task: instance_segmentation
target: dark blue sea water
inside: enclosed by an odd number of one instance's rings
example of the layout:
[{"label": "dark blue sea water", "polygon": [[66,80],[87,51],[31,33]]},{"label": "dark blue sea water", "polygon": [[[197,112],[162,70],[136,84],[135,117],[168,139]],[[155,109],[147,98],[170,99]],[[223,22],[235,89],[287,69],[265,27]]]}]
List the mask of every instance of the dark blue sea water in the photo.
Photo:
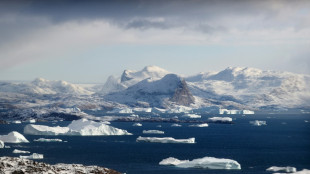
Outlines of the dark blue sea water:
[{"label": "dark blue sea water", "polygon": [[[202,174],[251,173],[256,174],[271,173],[264,170],[271,166],[293,166],[300,170],[305,168],[310,169],[310,115],[256,115],[247,117],[235,116],[234,124],[209,124],[209,127],[202,128],[188,127],[188,124],[182,124],[184,127],[171,127],[169,123],[143,123],[143,127],[133,127],[131,123],[112,123],[113,126],[120,128],[125,129],[134,134],[131,136],[105,136],[91,137],[69,136],[24,136],[32,143],[24,144],[6,144],[11,146],[11,149],[0,149],[0,156],[19,156],[12,153],[15,148],[44,154],[44,159],[41,161],[53,164],[58,163],[79,163],[87,165],[98,165],[110,168],[129,174],[189,174],[193,173],[198,174]],[[191,159],[206,157],[226,158],[238,161],[241,164],[242,170],[219,170],[197,169],[182,169],[171,166],[160,166],[158,163],[163,159],[170,157],[174,157],[180,159]],[[139,143],[135,141],[138,136],[170,136],[176,138],[186,138],[195,137],[197,144],[173,144]],[[11,124],[7,125],[0,125],[0,134],[6,134],[14,130],[23,133],[23,127],[27,124]],[[41,137],[50,138],[58,138],[69,142],[55,143],[49,143],[33,142],[33,140]],[[141,131],[151,129],[164,130],[166,135],[143,135]],[[250,125],[249,120],[267,120],[267,126],[262,126],[258,127]],[[60,122],[56,124],[62,126],[69,124],[69,122]],[[55,124],[49,123],[36,123],[54,126]],[[161,129],[155,126],[162,124]]]}]

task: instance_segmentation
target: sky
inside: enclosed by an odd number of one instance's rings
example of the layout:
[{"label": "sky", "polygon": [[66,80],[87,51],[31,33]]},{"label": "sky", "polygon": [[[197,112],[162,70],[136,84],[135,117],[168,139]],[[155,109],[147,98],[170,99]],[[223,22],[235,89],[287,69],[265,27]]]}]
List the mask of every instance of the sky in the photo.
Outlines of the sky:
[{"label": "sky", "polygon": [[25,0],[21,1],[9,0],[0,2],[0,80],[30,81],[40,77],[51,80],[63,80],[75,83],[104,83],[110,75],[120,76],[125,69],[140,70],[149,65],[155,65],[174,73],[187,76],[196,74],[200,72],[220,71],[228,67],[252,67],[264,70],[286,71],[305,74],[310,74],[310,1],[304,0],[295,1],[285,0],[249,0],[169,0],[133,0],[93,1],[71,0],[64,1],[56,0]]}]

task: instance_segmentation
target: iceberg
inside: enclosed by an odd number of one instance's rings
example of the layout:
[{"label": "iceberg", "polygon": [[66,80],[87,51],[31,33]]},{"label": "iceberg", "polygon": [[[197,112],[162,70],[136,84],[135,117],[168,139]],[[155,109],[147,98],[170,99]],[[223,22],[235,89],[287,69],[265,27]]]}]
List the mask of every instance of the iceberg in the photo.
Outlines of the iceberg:
[{"label": "iceberg", "polygon": [[4,148],[5,147],[4,142],[0,140],[0,148]]},{"label": "iceberg", "polygon": [[60,139],[52,139],[38,138],[40,139],[36,139],[32,141],[41,142],[62,142],[62,140]]},{"label": "iceberg", "polygon": [[164,134],[164,131],[154,130],[143,130],[143,134]]},{"label": "iceberg", "polygon": [[140,123],[135,123],[131,126],[138,126],[139,127],[143,125]]},{"label": "iceberg", "polygon": [[272,167],[267,168],[266,171],[277,172],[281,171],[284,172],[289,173],[296,172],[297,171],[295,167],[289,167],[291,166],[283,167],[272,166]]},{"label": "iceberg", "polygon": [[233,110],[223,109],[219,109],[219,114],[243,114],[244,115],[249,114],[253,114],[256,112],[249,110]]},{"label": "iceberg", "polygon": [[20,158],[27,159],[43,159],[43,154],[33,153],[32,155],[26,156],[20,156]]},{"label": "iceberg", "polygon": [[208,124],[206,123],[202,124],[194,124],[188,126],[190,127],[208,127]]},{"label": "iceberg", "polygon": [[13,153],[31,153],[28,151],[24,151],[16,149],[15,150],[14,148]]},{"label": "iceberg", "polygon": [[182,125],[178,124],[172,124],[171,127],[182,127]]},{"label": "iceberg", "polygon": [[19,124],[21,124],[21,121],[19,120],[14,120],[16,121],[12,121],[12,123]]},{"label": "iceberg", "polygon": [[25,134],[36,135],[66,135],[87,136],[95,136],[116,135],[133,135],[125,130],[120,129],[101,123],[88,120],[84,118],[83,119],[77,120],[72,121],[67,127],[52,127],[40,125],[36,125],[30,124],[25,126],[24,131]]},{"label": "iceberg", "polygon": [[217,158],[211,157],[207,157],[195,159],[191,161],[187,160],[181,160],[171,157],[169,157],[159,162],[159,165],[173,165],[180,168],[196,168],[215,169],[228,169],[226,170],[235,169],[241,169],[241,166],[237,161],[229,159]]},{"label": "iceberg", "polygon": [[232,118],[230,117],[212,117],[207,119],[209,120],[207,121],[214,122],[224,122],[224,123],[228,122],[232,122]]},{"label": "iceberg", "polygon": [[21,134],[15,131],[10,132],[8,135],[0,135],[0,140],[6,143],[29,143],[29,141]]},{"label": "iceberg", "polygon": [[138,142],[143,142],[160,143],[179,143],[194,144],[195,142],[195,138],[181,139],[175,139],[171,137],[143,137],[139,136],[136,140]]},{"label": "iceberg", "polygon": [[183,117],[190,118],[201,118],[201,115],[193,114],[186,114],[184,115],[183,116]]},{"label": "iceberg", "polygon": [[161,125],[157,125],[156,127],[161,128],[162,126]]},{"label": "iceberg", "polygon": [[254,126],[258,126],[267,125],[266,122],[267,121],[262,121],[257,120],[253,121],[248,122]]}]

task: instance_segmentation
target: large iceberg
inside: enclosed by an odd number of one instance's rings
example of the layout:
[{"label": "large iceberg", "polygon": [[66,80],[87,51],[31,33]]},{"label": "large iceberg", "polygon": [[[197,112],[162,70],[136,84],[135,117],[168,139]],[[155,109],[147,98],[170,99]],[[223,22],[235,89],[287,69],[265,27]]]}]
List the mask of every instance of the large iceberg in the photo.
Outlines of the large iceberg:
[{"label": "large iceberg", "polygon": [[133,135],[125,130],[120,129],[101,123],[92,121],[85,119],[81,119],[79,120],[75,120],[70,123],[67,127],[52,127],[40,125],[36,125],[30,124],[25,126],[24,131],[25,134],[38,135],[68,135],[89,136],[95,136],[116,135]]},{"label": "large iceberg", "polygon": [[139,136],[136,140],[138,142],[142,142],[140,141],[144,142],[159,143],[182,143],[191,144],[195,143],[195,138],[181,139],[175,139],[171,137],[143,137]]},{"label": "large iceberg", "polygon": [[208,124],[206,123],[202,123],[204,124],[194,124],[188,126],[190,127],[208,127]]},{"label": "large iceberg", "polygon": [[163,160],[158,164],[163,165],[173,165],[180,168],[197,168],[216,169],[241,169],[241,165],[236,161],[235,160],[218,158],[211,157],[207,157],[191,160],[193,161],[185,160],[181,160],[171,157],[170,157]]},{"label": "large iceberg", "polygon": [[20,156],[20,158],[27,159],[43,159],[43,154],[33,153],[32,155],[26,156]]},{"label": "large iceberg", "polygon": [[0,140],[6,143],[29,143],[29,141],[21,134],[15,131],[10,132],[8,135],[0,135]]},{"label": "large iceberg", "polygon": [[41,142],[62,142],[62,140],[60,139],[50,139],[42,138],[38,138],[40,139],[36,139],[32,141]]},{"label": "large iceberg", "polygon": [[16,149],[14,149],[12,153],[31,153],[29,151],[25,151]]},{"label": "large iceberg", "polygon": [[290,173],[295,172],[297,171],[295,167],[289,167],[291,166],[283,167],[272,166],[272,167],[267,168],[266,171],[277,172],[281,171],[282,172]]},{"label": "large iceberg", "polygon": [[143,130],[143,134],[164,134],[164,131],[156,130]]},{"label": "large iceberg", "polygon": [[227,122],[230,123],[228,122],[232,122],[232,118],[230,117],[212,117],[207,119],[209,120],[207,121],[214,122],[225,122],[223,123]]},{"label": "large iceberg", "polygon": [[250,121],[249,123],[255,126],[258,126],[267,125],[266,122],[267,121],[262,121],[256,120],[254,121]]}]

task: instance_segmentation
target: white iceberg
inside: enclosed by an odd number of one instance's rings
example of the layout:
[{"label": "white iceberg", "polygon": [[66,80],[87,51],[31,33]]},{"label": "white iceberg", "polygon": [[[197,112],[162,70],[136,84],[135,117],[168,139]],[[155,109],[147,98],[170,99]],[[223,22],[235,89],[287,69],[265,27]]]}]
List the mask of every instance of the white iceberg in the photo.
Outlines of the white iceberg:
[{"label": "white iceberg", "polygon": [[207,119],[209,120],[207,121],[216,122],[232,122],[232,118],[230,117],[212,117]]},{"label": "white iceberg", "polygon": [[42,138],[38,138],[40,139],[36,139],[32,141],[41,142],[62,142],[62,140],[60,139],[50,139]]},{"label": "white iceberg", "polygon": [[135,123],[131,126],[135,126],[140,127],[143,125],[140,123]]},{"label": "white iceberg", "polygon": [[179,143],[194,144],[195,142],[195,138],[181,139],[175,139],[171,137],[143,137],[139,136],[136,140],[138,142],[142,142],[140,141],[144,142],[159,143]]},{"label": "white iceberg", "polygon": [[290,174],[310,174],[310,170],[308,169],[303,169],[303,170],[292,173]]},{"label": "white iceberg", "polygon": [[120,129],[104,124],[98,122],[90,121],[86,119],[82,118],[84,119],[76,120],[72,121],[67,127],[52,127],[40,125],[36,125],[30,124],[25,126],[24,131],[25,134],[36,135],[68,135],[87,136],[95,136],[116,135],[133,135],[125,130]]},{"label": "white iceberg", "polygon": [[20,156],[20,158],[27,159],[43,159],[43,157],[44,159],[43,154],[33,153],[32,155],[26,156]]},{"label": "white iceberg", "polygon": [[194,124],[188,126],[190,127],[208,127],[208,124],[206,123],[202,123],[204,124]]},{"label": "white iceberg", "polygon": [[4,142],[0,140],[0,148],[4,148],[5,146]]},{"label": "white iceberg", "polygon": [[34,119],[30,119],[24,122],[31,123],[36,123],[36,120]]},{"label": "white iceberg", "polygon": [[19,124],[21,124],[21,121],[19,120],[14,120],[16,121],[12,121],[12,123]]},{"label": "white iceberg", "polygon": [[161,128],[162,126],[161,125],[157,125],[156,127]]},{"label": "white iceberg", "polygon": [[258,126],[267,125],[266,122],[267,121],[262,121],[256,120],[254,121],[250,121],[249,123],[255,126]]},{"label": "white iceberg", "polygon": [[175,158],[171,157],[170,157],[163,160],[158,164],[163,165],[173,165],[180,168],[197,168],[216,169],[228,169],[226,170],[235,169],[241,169],[241,166],[237,161],[229,159],[224,159],[211,157],[207,157],[191,160],[193,161],[185,160],[179,160]]},{"label": "white iceberg", "polygon": [[183,117],[192,118],[201,118],[201,115],[193,114],[186,114],[184,115],[183,116]]},{"label": "white iceberg", "polygon": [[143,130],[143,134],[164,134],[164,131],[156,130]]},{"label": "white iceberg", "polygon": [[172,124],[171,127],[182,127],[182,125],[178,124]]},{"label": "white iceberg", "polygon": [[31,153],[28,151],[26,151],[15,149],[14,148],[13,153]]},{"label": "white iceberg", "polygon": [[295,172],[297,171],[295,167],[289,167],[291,166],[283,167],[272,166],[272,167],[267,168],[266,171],[277,172],[281,171],[282,172],[290,173]]},{"label": "white iceberg", "polygon": [[15,131],[10,132],[8,135],[0,135],[0,140],[6,143],[29,143],[29,141],[21,134]]}]

